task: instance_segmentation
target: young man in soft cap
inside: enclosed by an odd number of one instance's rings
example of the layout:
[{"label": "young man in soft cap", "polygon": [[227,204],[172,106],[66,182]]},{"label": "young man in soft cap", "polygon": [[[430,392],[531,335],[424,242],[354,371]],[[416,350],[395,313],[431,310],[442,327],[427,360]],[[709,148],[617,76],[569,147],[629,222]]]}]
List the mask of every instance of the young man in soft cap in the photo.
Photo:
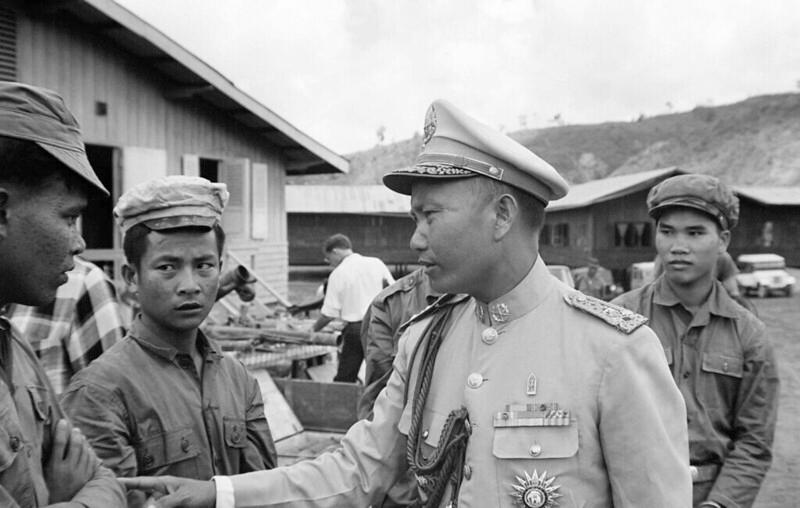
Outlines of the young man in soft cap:
[{"label": "young man in soft cap", "polygon": [[275,467],[276,454],[265,415],[260,387],[241,362],[226,355],[198,329],[213,305],[217,295],[225,236],[219,221],[229,195],[224,185],[198,177],[170,176],[142,183],[123,194],[113,212],[124,235],[123,245],[127,261],[122,273],[131,291],[137,294],[141,309],[125,339],[75,376],[62,398],[66,410],[86,435],[105,464],[121,476],[166,474],[206,480],[217,474],[235,474]]},{"label": "young man in soft cap", "polygon": [[[68,281],[67,273],[74,267],[74,257],[86,247],[77,226],[77,220],[86,206],[89,193],[108,194],[89,164],[77,122],[60,97],[51,91],[14,82],[0,82],[0,306],[16,303],[28,305],[45,305],[53,302],[58,287]],[[69,423],[56,399],[52,386],[25,338],[20,336],[5,317],[0,317],[0,493],[0,506],[31,508],[60,503],[65,507],[105,507],[124,506],[124,495],[112,472],[102,465],[81,433]]]},{"label": "young man in soft cap", "polygon": [[694,486],[694,506],[706,508],[749,508],[753,503],[772,460],[771,450],[777,413],[778,379],[773,349],[765,334],[765,327],[753,314],[737,304],[716,277],[715,269],[719,257],[725,253],[730,240],[730,231],[738,223],[739,201],[732,191],[715,177],[699,174],[673,176],[652,188],[647,199],[648,212],[656,222],[656,248],[663,263],[664,273],[648,285],[620,296],[615,302],[650,318],[649,324],[661,341],[674,378],[686,402],[690,441],[690,456]]},{"label": "young man in soft cap", "polygon": [[566,195],[568,185],[550,165],[506,136],[474,120],[445,101],[435,101],[427,114],[422,151],[414,168],[394,171],[383,178],[388,188],[411,195],[411,213],[417,227],[410,241],[435,290],[447,294],[411,320],[401,338],[390,378],[375,402],[372,421],[362,420],[349,429],[340,449],[284,469],[216,479],[216,486],[173,479],[127,480],[126,485],[175,491],[158,501],[161,506],[250,507],[365,507],[382,501],[385,491],[409,470],[418,478],[419,506],[474,508],[575,508],[579,507],[654,508],[688,508],[692,499],[684,405],[668,370],[660,344],[641,316],[581,294],[552,277],[537,251],[546,202]]}]

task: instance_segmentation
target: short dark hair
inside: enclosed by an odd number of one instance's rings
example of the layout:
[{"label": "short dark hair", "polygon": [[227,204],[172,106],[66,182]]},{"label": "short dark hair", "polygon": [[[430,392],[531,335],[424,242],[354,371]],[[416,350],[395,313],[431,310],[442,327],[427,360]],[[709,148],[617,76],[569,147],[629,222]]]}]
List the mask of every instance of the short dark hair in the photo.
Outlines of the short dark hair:
[{"label": "short dark hair", "polygon": [[471,179],[475,184],[475,192],[483,194],[487,200],[496,198],[504,194],[508,194],[514,197],[517,202],[520,209],[520,216],[524,224],[533,230],[540,231],[544,223],[545,213],[545,204],[541,201],[530,194],[522,190],[502,182],[493,179],[480,177]]},{"label": "short dark hair", "polygon": [[330,253],[334,249],[338,248],[343,249],[352,249],[352,245],[350,240],[345,234],[338,233],[331,236],[325,240],[323,247],[323,251],[326,253]]},{"label": "short dark hair", "polygon": [[[129,264],[139,268],[141,260],[145,253],[147,245],[146,238],[152,230],[143,223],[139,223],[131,227],[125,234],[123,241],[123,248],[126,259]],[[218,254],[221,258],[224,249],[225,239],[225,233],[220,224],[216,223],[211,229],[214,231],[217,243]],[[186,227],[175,228],[158,231],[164,234],[169,234],[173,232],[192,230],[199,232],[204,232],[210,230],[202,226],[188,226]]]},{"label": "short dark hair", "polygon": [[32,141],[0,135],[0,182],[19,185],[28,191],[34,191],[44,186],[54,178],[61,179],[69,189],[82,188],[88,191],[88,184],[84,183],[83,179],[68,168],[61,162]]}]

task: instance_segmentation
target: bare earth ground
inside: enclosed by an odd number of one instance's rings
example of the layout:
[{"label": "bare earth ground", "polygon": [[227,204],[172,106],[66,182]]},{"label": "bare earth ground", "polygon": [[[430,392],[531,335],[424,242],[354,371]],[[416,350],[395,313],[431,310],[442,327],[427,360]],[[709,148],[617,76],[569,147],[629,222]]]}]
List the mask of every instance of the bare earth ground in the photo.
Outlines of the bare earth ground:
[{"label": "bare earth ground", "polygon": [[[758,309],[759,315],[766,325],[775,348],[781,385],[779,410],[774,448],[774,457],[773,464],[762,487],[754,508],[772,508],[800,506],[800,287],[796,286],[794,294],[791,298],[779,297],[752,300]],[[789,269],[793,276],[800,281],[800,269]]]},{"label": "bare earth ground", "polygon": [[[752,299],[758,310],[760,318],[764,321],[775,348],[781,385],[780,392],[780,404],[774,448],[774,461],[753,508],[782,508],[800,506],[800,284],[798,284],[793,295],[789,298],[783,297],[756,298]],[[312,297],[320,281],[290,281],[290,300],[299,302]],[[800,282],[800,269],[789,269],[793,276]]]}]

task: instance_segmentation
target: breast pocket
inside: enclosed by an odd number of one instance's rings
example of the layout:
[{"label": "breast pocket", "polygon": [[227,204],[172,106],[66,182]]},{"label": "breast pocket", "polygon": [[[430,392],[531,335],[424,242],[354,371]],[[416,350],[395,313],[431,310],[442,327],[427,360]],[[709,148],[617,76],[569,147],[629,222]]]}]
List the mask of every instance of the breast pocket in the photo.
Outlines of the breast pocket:
[{"label": "breast pocket", "polygon": [[577,425],[574,421],[568,426],[540,427],[536,426],[514,427],[500,427],[494,429],[493,444],[493,455],[499,459],[531,459],[535,460],[550,459],[562,459],[575,456],[579,448],[579,438]]},{"label": "breast pocket", "polygon": [[190,429],[185,428],[159,434],[142,441],[136,448],[138,470],[138,474],[155,476],[166,474],[188,477],[196,477],[198,473],[196,458],[199,454],[199,445]]},{"label": "breast pocket", "polygon": [[732,408],[735,403],[744,369],[744,362],[742,357],[732,352],[719,353],[715,352],[703,352],[701,367],[702,372],[700,382],[697,383],[698,397],[708,408]]},{"label": "breast pocket", "polygon": [[234,448],[244,448],[247,444],[247,438],[245,420],[233,418],[224,417],[223,421],[224,431],[224,437],[227,447]]}]

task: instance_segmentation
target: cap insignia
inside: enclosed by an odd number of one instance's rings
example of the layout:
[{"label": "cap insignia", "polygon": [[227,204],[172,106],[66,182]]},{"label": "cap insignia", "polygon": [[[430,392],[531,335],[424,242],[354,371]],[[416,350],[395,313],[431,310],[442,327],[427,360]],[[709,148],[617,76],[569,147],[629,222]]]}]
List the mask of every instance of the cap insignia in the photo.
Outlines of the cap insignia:
[{"label": "cap insignia", "polygon": [[606,302],[597,298],[588,296],[577,291],[564,296],[565,301],[571,306],[599,318],[623,333],[630,334],[638,328],[648,322],[648,318],[620,306]]},{"label": "cap insignia", "polygon": [[433,136],[436,130],[437,119],[436,114],[435,108],[432,104],[426,112],[425,122],[423,132],[423,136],[422,147],[424,148]]},{"label": "cap insignia", "polygon": [[557,492],[561,485],[553,485],[555,479],[555,475],[548,478],[546,470],[540,476],[535,469],[532,475],[524,471],[524,477],[516,476],[517,484],[512,485],[513,490],[511,494],[514,499],[514,505],[527,508],[549,508],[558,506],[557,498],[563,496]]}]

